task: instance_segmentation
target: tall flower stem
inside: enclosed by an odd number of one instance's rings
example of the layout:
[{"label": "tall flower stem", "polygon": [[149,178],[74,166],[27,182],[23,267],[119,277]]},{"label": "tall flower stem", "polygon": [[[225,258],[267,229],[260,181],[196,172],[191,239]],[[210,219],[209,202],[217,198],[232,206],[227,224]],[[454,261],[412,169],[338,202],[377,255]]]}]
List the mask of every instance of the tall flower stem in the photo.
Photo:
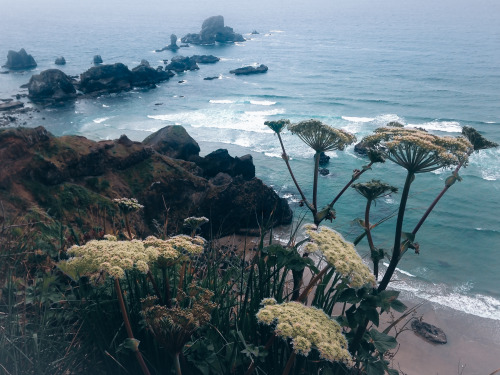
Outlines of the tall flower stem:
[{"label": "tall flower stem", "polygon": [[180,353],[175,353],[174,360],[176,372],[176,375],[182,375],[182,373],[180,365]]},{"label": "tall flower stem", "polygon": [[[126,309],[125,303],[123,297],[122,292],[118,278],[114,278],[114,285],[123,319],[124,323],[129,339],[135,340],[129,318]],[[144,375],[150,375],[150,373],[138,348],[139,347],[135,347],[134,352],[137,360],[139,364]]]},{"label": "tall flower stem", "polygon": [[302,292],[297,299],[298,302],[303,302],[307,297],[310,291],[324,275],[331,267],[328,263],[311,281],[310,281],[308,285]]},{"label": "tall flower stem", "polygon": [[162,271],[163,283],[165,294],[165,303],[167,308],[171,308],[172,306],[171,301],[170,284],[167,275],[166,269],[163,267],[162,266]]},{"label": "tall flower stem", "polygon": [[[434,200],[428,208],[424,214],[415,227],[411,233],[415,235],[423,224],[436,205],[442,197],[453,184],[454,183],[446,183],[445,186],[439,194]],[[453,173],[453,175],[457,176],[459,171],[463,164],[462,161],[455,169]]]},{"label": "tall flower stem", "polygon": [[408,171],[401,198],[398,214],[396,226],[395,236],[392,255],[389,265],[380,284],[379,283],[378,292],[382,291],[386,289],[394,273],[398,263],[400,259],[401,251],[401,240],[403,221],[410,188],[412,182],[415,176],[413,172]]},{"label": "tall flower stem", "polygon": [[314,213],[314,209],[313,207],[308,201],[301,189],[294,175],[289,162],[289,158],[287,154],[286,153],[284,145],[280,134],[278,132],[277,134],[282,150],[282,156],[285,162],[291,177],[305,205]]},{"label": "tall flower stem", "polygon": [[129,236],[129,240],[132,240],[132,236],[129,223],[128,216],[127,214],[124,214],[125,221],[127,232]]},{"label": "tall flower stem", "polygon": [[365,228],[367,239],[372,256],[371,256],[373,263],[373,270],[375,278],[375,280],[378,280],[379,265],[379,261],[378,257],[375,258],[372,253],[376,250],[374,245],[370,227],[369,216],[372,200],[368,198],[365,213],[365,221],[364,219]]},{"label": "tall flower stem", "polygon": [[[273,343],[277,336],[273,333],[271,337],[267,341],[264,349],[267,351],[270,349]],[[245,373],[244,375],[248,375],[252,374],[255,369],[256,365],[256,362],[254,361],[253,360],[251,364]]]},{"label": "tall flower stem", "polygon": [[361,170],[360,170],[353,175],[351,179],[337,195],[328,206],[332,208],[335,204],[349,187],[366,171],[371,168],[371,167],[373,163],[371,161],[370,163]]},{"label": "tall flower stem", "polygon": [[318,182],[319,170],[318,172],[319,166],[320,152],[316,152],[314,158],[314,170],[313,191],[313,203],[314,211],[313,213],[315,217],[315,224],[319,226],[319,222],[317,223],[316,217],[316,213],[318,209],[317,200],[317,196]]},{"label": "tall flower stem", "polygon": [[290,372],[293,366],[295,361],[296,355],[295,351],[292,351],[292,352],[286,364],[286,366],[282,374],[283,375],[288,375]]}]

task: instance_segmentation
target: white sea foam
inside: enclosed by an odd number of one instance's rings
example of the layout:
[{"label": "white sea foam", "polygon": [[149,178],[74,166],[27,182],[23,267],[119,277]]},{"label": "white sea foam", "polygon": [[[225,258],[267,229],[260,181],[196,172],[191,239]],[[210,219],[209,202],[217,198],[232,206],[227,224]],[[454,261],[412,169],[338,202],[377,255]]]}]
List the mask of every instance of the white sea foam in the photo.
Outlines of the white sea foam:
[{"label": "white sea foam", "polygon": [[215,104],[232,104],[236,102],[232,100],[230,100],[224,99],[220,100],[210,99],[212,100],[209,100],[210,103]]},{"label": "white sea foam", "polygon": [[103,104],[102,103],[102,107],[105,108],[109,108],[110,106]]},{"label": "white sea foam", "polygon": [[271,33],[283,33],[286,31],[280,30],[270,30]]},{"label": "white sea foam", "polygon": [[[469,314],[485,318],[500,320],[500,300],[493,297],[487,296],[480,294],[470,295],[466,294],[473,286],[469,283],[452,288],[442,284],[437,284],[429,283],[419,280],[416,276],[398,268],[396,269],[400,275],[397,281],[391,283],[391,288],[409,293],[411,296],[419,298],[459,311]],[[411,277],[410,279],[404,277],[403,275]]]},{"label": "white sea foam", "polygon": [[276,104],[276,102],[270,101],[265,101],[250,100],[250,104],[257,105],[270,106]]},{"label": "white sea foam", "polygon": [[409,124],[406,126],[413,128],[422,128],[429,131],[435,131],[448,132],[459,133],[462,131],[462,127],[459,122],[455,121],[436,121],[438,120],[420,124]]},{"label": "white sea foam", "polygon": [[93,122],[99,124],[110,119],[112,117],[104,117],[102,118],[98,118],[93,120]]},{"label": "white sea foam", "polygon": [[342,116],[342,120],[343,119],[347,121],[358,123],[363,123],[370,122],[375,120],[375,118],[365,117],[356,117]]},{"label": "white sea foam", "polygon": [[279,153],[268,152],[264,152],[264,155],[268,157],[278,158],[282,158],[282,155]]}]

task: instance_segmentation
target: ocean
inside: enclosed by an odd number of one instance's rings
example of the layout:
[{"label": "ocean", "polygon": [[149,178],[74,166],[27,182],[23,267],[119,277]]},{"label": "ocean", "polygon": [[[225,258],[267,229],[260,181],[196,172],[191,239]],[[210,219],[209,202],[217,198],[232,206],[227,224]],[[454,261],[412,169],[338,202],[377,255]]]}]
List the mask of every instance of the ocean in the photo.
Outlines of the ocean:
[{"label": "ocean", "polygon": [[[152,90],[137,90],[90,99],[79,99],[74,103],[33,112],[27,126],[43,125],[55,135],[78,134],[97,140],[117,138],[122,134],[139,141],[165,125],[180,124],[199,142],[204,155],[218,148],[227,148],[232,155],[252,154],[257,176],[289,200],[298,217],[307,213],[297,205],[298,195],[282,161],[278,140],[264,124],[266,120],[286,118],[294,122],[313,118],[354,133],[359,139],[390,121],[398,121],[410,127],[420,127],[441,135],[458,135],[463,125],[473,126],[491,140],[500,142],[500,1],[490,0],[325,1],[212,2],[184,1],[177,4],[161,1],[145,0],[140,3],[114,0],[75,2],[50,0],[9,2],[0,0],[0,64],[10,49],[24,48],[35,57],[38,66],[34,71],[0,74],[0,99],[27,92],[19,88],[33,74],[54,67],[54,59],[62,54],[68,63],[60,69],[75,76],[91,67],[93,55],[100,54],[105,63],[123,62],[131,68],[146,58],[154,67],[177,55],[214,54],[222,59],[214,65],[200,65],[200,70],[182,73]],[[481,152],[471,157],[469,166],[461,171],[463,181],[454,185],[439,203],[418,234],[421,251],[419,255],[408,252],[400,263],[393,287],[403,291],[406,298],[424,298],[440,306],[500,321],[500,148]],[[199,32],[204,18],[220,14],[225,17],[225,23],[244,35],[247,41],[236,44],[182,48],[177,52],[153,52],[168,44],[171,32],[180,37],[190,32]],[[368,163],[351,148],[330,153],[329,175],[320,179],[319,202],[327,204],[348,180],[353,170]],[[412,186],[404,230],[411,231],[426,208],[442,188],[450,172],[440,170],[418,176]],[[337,219],[331,225],[352,241],[361,230],[351,223],[363,214],[365,201],[351,189],[336,203]],[[307,195],[311,196],[313,153],[297,138],[286,132],[283,137],[294,170]],[[402,189],[405,171],[388,161],[364,174],[361,181],[378,178]],[[374,222],[392,213],[398,206],[400,196],[396,194],[379,202],[372,210]],[[394,218],[374,231],[375,244],[388,249],[393,243]],[[251,64],[266,64],[269,68],[268,73],[252,76],[233,76],[228,70]],[[367,246],[362,242],[358,248],[361,255],[367,256]],[[202,80],[210,76],[219,76],[215,81]]]}]

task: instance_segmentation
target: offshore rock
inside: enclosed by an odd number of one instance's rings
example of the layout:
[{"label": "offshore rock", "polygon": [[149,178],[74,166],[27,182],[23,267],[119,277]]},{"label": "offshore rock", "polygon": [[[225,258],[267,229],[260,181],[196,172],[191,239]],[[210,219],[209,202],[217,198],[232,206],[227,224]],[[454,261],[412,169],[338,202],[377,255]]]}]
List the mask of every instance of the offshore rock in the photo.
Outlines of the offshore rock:
[{"label": "offshore rock", "polygon": [[219,149],[214,151],[203,158],[196,159],[192,159],[203,171],[203,176],[206,178],[210,178],[214,177],[221,172],[227,174],[232,177],[241,177],[245,180],[249,180],[255,177],[255,167],[253,163],[253,159],[251,155],[245,155],[241,157],[231,157],[226,149]]},{"label": "offshore rock", "polygon": [[323,152],[320,153],[319,165],[322,166],[323,166],[329,163],[330,157]]},{"label": "offshore rock", "polygon": [[8,51],[7,62],[2,66],[11,70],[24,70],[36,68],[37,64],[35,60],[32,55],[27,54],[23,47],[19,52],[17,52],[10,50]]},{"label": "offshore rock", "polygon": [[37,102],[60,102],[76,98],[77,94],[72,79],[60,70],[56,69],[50,69],[43,71],[39,74],[32,76],[28,84],[28,95],[31,100]]},{"label": "offshore rock", "polygon": [[63,56],[59,56],[61,57],[56,58],[54,64],[57,65],[65,65],[66,63],[66,61],[64,57]]},{"label": "offshore rock", "polygon": [[171,63],[165,66],[165,70],[172,70],[178,73],[189,70],[199,70],[199,68],[195,61],[190,58],[191,57],[180,56],[176,56],[171,59]]},{"label": "offshore rock", "polygon": [[231,74],[240,75],[248,75],[253,74],[264,73],[268,71],[268,67],[262,64],[258,67],[248,66],[240,68],[233,70],[230,71]]},{"label": "offshore rock", "polygon": [[23,103],[19,101],[12,101],[11,99],[11,101],[0,103],[0,111],[9,111],[21,108],[24,106],[24,103]]},{"label": "offshore rock", "polygon": [[212,64],[217,62],[221,59],[217,57],[212,55],[194,55],[190,57],[190,60],[194,61],[196,63],[208,64]]},{"label": "offshore rock", "polygon": [[95,55],[93,58],[93,63],[96,65],[102,64],[103,62],[102,57],[99,55]]},{"label": "offshore rock", "polygon": [[222,15],[208,17],[202,24],[202,28],[199,34],[187,34],[181,39],[182,43],[201,44],[210,45],[216,42],[222,43],[239,42],[245,41],[242,35],[234,32],[232,28],[224,25],[224,19]]},{"label": "offshore rock", "polygon": [[121,63],[117,63],[110,65],[101,65],[93,67],[80,75],[79,89],[86,94],[97,94],[118,92],[131,89],[135,87],[151,86],[171,78],[174,74],[170,72],[161,71],[153,68],[145,64],[141,64],[130,71],[127,66]]},{"label": "offshore rock", "polygon": [[420,336],[427,341],[436,344],[447,344],[447,339],[446,335],[443,330],[435,326],[425,322],[418,320],[413,320],[411,326],[414,333]]},{"label": "offshore rock", "polygon": [[155,52],[161,52],[167,50],[174,51],[174,52],[178,50],[180,48],[177,44],[177,37],[175,34],[171,34],[170,39],[170,44],[167,46],[161,49],[155,50]]},{"label": "offshore rock", "polygon": [[168,212],[168,233],[174,233],[182,226],[184,218],[191,216],[204,216],[209,217],[214,233],[229,234],[245,228],[258,226],[260,218],[266,219],[272,213],[275,224],[290,224],[292,214],[287,202],[256,178],[246,180],[242,177],[232,177],[221,170],[210,181],[200,175],[200,168],[195,163],[169,157],[156,151],[153,147],[144,143],[132,141],[123,135],[120,139],[95,142],[80,136],[55,137],[42,127],[36,128],[12,128],[0,129],[0,197],[6,217],[15,217],[26,214],[31,207],[39,207],[67,225],[86,231],[97,226],[111,228],[119,214],[118,210],[112,199],[118,197],[133,197],[146,207],[141,212],[131,214],[132,231],[142,238],[155,232],[154,221],[164,223]]}]

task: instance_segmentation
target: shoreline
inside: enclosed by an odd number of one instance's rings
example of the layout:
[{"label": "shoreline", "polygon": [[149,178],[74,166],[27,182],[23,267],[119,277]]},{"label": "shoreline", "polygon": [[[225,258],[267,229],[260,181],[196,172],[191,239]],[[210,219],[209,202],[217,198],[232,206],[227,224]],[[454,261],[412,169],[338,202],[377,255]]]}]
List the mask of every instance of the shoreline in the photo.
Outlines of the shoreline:
[{"label": "shoreline", "polygon": [[[410,309],[422,303],[415,312],[404,319],[397,325],[399,331],[408,322],[404,330],[397,336],[398,346],[393,352],[394,356],[391,360],[391,366],[404,375],[451,375],[455,374],[470,375],[491,375],[500,368],[500,320],[485,318],[463,312],[429,301],[413,296],[408,292],[402,291],[399,298]],[[444,344],[432,344],[414,333],[410,326],[410,319],[422,317],[423,321],[439,327],[446,333],[448,343]],[[242,235],[231,235],[218,240],[219,244],[236,246],[241,251],[246,244],[247,254],[251,254],[248,249],[257,246],[259,238]],[[395,319],[399,318],[403,314],[392,311],[381,315],[381,323],[377,330],[382,331]],[[286,231],[287,227],[277,227],[277,231]],[[389,334],[396,335],[395,330],[391,329]]]}]

